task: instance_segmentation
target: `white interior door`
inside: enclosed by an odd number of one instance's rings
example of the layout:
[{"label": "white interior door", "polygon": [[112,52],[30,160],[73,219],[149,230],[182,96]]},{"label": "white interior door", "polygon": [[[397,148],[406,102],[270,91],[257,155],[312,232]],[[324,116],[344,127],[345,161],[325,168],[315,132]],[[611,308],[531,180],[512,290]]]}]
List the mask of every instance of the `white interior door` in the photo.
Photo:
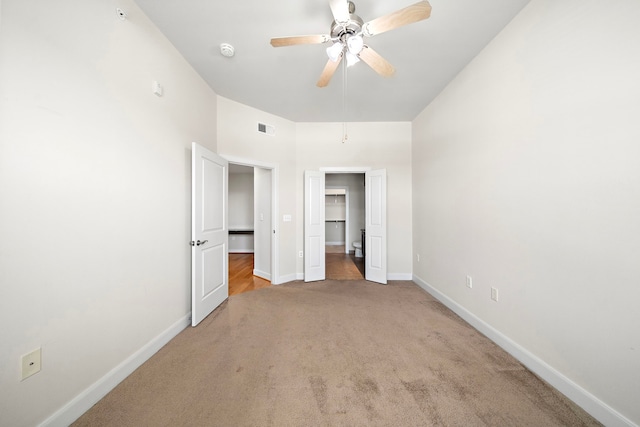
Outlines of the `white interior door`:
[{"label": "white interior door", "polygon": [[325,280],[325,179],[324,172],[309,171],[305,171],[305,211],[304,234],[305,245],[304,256],[304,282]]},{"label": "white interior door", "polygon": [[196,326],[200,322],[217,307],[228,298],[228,228],[227,211],[228,189],[228,161],[194,142],[192,146],[192,301],[192,326]]},{"label": "white interior door", "polygon": [[254,167],[254,264],[253,275],[272,281],[271,264],[271,251],[273,234],[272,229],[272,204],[271,200],[272,192],[272,171],[269,169]]},{"label": "white interior door", "polygon": [[387,244],[386,207],[386,169],[370,171],[365,173],[365,202],[366,206],[365,221],[366,227],[365,234],[365,276],[366,280],[387,284]]}]

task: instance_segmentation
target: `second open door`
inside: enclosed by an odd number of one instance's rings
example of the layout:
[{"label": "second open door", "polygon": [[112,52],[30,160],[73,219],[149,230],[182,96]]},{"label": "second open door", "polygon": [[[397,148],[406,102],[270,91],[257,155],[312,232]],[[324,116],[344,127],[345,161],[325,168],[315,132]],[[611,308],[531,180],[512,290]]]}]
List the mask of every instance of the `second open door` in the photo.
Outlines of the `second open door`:
[{"label": "second open door", "polygon": [[387,250],[386,185],[386,169],[370,171],[365,173],[365,261],[365,276],[366,280],[373,281],[378,283],[387,284]]}]

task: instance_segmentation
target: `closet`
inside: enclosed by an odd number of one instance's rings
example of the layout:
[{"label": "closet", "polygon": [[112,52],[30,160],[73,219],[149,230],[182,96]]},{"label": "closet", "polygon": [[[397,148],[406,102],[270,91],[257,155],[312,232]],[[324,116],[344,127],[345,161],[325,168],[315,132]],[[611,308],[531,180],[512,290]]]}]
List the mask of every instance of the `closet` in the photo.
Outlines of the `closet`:
[{"label": "closet", "polygon": [[361,229],[365,228],[365,206],[364,173],[328,173],[325,177],[325,243],[326,247],[344,245],[345,253],[354,253],[355,249],[352,243],[361,240]]},{"label": "closet", "polygon": [[229,170],[228,193],[228,205],[229,253],[254,253],[254,168],[245,166],[235,165],[231,165]]},{"label": "closet", "polygon": [[325,191],[325,241],[326,245],[345,245],[346,222],[347,216],[346,189],[335,189],[327,188]]}]

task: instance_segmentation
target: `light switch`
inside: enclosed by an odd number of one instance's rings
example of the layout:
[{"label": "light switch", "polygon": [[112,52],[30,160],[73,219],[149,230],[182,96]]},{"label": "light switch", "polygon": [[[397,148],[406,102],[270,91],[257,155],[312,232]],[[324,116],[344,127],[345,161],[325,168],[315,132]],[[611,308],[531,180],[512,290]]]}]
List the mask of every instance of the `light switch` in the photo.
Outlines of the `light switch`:
[{"label": "light switch", "polygon": [[287,215],[283,215],[283,222],[291,222],[292,220],[292,216],[288,214]]}]

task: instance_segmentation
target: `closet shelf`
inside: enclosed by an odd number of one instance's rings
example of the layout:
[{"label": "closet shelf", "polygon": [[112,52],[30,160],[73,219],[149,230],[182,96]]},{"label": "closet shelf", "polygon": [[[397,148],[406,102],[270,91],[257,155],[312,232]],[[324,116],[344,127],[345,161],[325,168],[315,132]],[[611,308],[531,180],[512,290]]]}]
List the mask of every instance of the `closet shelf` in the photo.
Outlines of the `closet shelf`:
[{"label": "closet shelf", "polygon": [[230,228],[229,230],[229,234],[254,234],[254,230],[253,229],[245,228]]}]

